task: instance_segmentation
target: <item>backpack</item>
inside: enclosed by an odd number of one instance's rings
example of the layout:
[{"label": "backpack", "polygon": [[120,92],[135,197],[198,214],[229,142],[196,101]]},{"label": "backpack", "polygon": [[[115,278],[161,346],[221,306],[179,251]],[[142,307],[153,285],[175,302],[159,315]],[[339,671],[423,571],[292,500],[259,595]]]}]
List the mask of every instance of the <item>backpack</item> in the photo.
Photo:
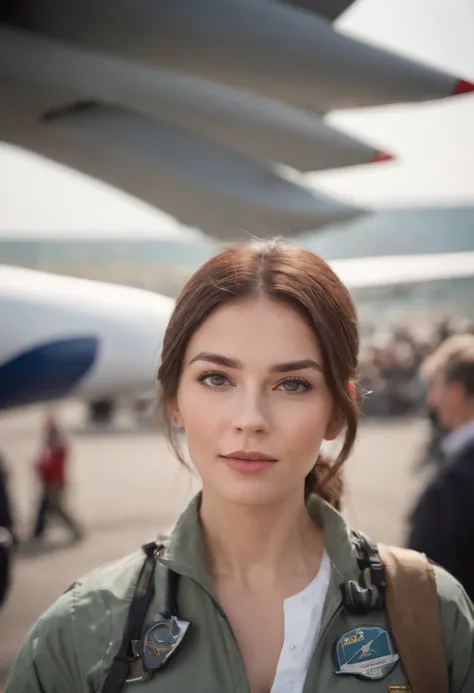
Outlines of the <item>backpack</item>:
[{"label": "backpack", "polygon": [[351,580],[341,585],[344,606],[352,614],[367,614],[374,610],[386,610],[390,630],[410,685],[410,693],[449,693],[449,677],[444,647],[437,589],[434,568],[425,555],[408,549],[375,543],[363,533],[351,529],[352,541],[360,571],[359,581]]},{"label": "backpack", "polygon": [[413,693],[449,693],[449,678],[443,639],[435,574],[433,566],[424,554],[407,549],[379,544],[377,549],[385,570],[386,587],[385,592],[385,606],[393,637]]}]

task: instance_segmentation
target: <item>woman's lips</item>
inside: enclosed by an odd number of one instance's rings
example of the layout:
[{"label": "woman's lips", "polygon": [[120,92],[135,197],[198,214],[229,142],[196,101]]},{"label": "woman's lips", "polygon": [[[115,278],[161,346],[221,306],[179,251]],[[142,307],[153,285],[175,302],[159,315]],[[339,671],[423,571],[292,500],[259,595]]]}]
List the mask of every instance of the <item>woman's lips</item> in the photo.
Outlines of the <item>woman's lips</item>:
[{"label": "woman's lips", "polygon": [[232,470],[240,473],[249,474],[261,472],[274,465],[278,461],[273,459],[244,459],[239,457],[221,456],[221,460]]}]

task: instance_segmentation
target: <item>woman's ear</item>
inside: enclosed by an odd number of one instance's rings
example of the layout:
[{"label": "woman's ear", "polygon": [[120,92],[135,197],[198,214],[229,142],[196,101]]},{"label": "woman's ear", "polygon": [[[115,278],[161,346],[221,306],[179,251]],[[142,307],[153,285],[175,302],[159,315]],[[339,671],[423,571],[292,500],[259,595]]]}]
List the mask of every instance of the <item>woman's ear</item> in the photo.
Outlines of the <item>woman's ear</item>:
[{"label": "woman's ear", "polygon": [[324,440],[329,441],[333,441],[339,436],[343,429],[344,424],[339,417],[334,416],[332,420],[329,423],[325,433]]},{"label": "woman's ear", "polygon": [[177,397],[175,397],[172,402],[169,406],[169,415],[171,423],[173,427],[179,429],[184,427],[184,423],[179,407]]},{"label": "woman's ear", "polygon": [[[326,433],[324,439],[328,441],[333,441],[340,435],[344,428],[345,422],[342,416],[334,413],[327,427]],[[357,386],[355,381],[352,380],[348,382],[348,386],[349,392],[351,396],[355,401],[357,397]]]},{"label": "woman's ear", "polygon": [[334,407],[332,415],[328,423],[325,434],[324,440],[329,441],[333,441],[339,436],[343,429],[345,421],[341,411],[338,412],[336,408]]}]

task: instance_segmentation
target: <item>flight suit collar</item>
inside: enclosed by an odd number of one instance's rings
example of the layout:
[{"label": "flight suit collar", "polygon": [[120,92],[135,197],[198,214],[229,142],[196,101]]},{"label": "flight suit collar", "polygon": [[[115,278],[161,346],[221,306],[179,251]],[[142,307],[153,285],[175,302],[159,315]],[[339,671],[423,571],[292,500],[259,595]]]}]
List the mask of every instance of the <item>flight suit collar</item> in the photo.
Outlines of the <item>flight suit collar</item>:
[{"label": "flight suit collar", "polygon": [[165,548],[160,558],[160,562],[168,568],[183,576],[193,579],[206,589],[211,595],[215,593],[206,565],[206,550],[204,538],[199,512],[202,494],[198,493],[181,515],[169,535],[162,537]]},{"label": "flight suit collar", "polygon": [[325,547],[329,555],[333,567],[341,579],[341,582],[353,579],[358,579],[359,571],[355,554],[354,546],[352,541],[350,528],[341,514],[325,501],[318,496],[313,495],[308,498],[307,506],[310,513],[319,523],[323,530]]},{"label": "flight suit collar", "polygon": [[[194,498],[180,517],[169,535],[163,538],[165,548],[160,558],[162,564],[180,574],[196,581],[210,593],[214,595],[214,589],[206,567],[206,551],[203,532],[199,514],[199,510],[201,499],[201,492]],[[351,537],[351,532],[342,515],[318,496],[312,495],[308,500],[307,506],[310,513],[321,526],[323,530],[325,547],[330,558],[333,571],[333,580],[340,583],[353,579],[358,580],[358,568]]]}]

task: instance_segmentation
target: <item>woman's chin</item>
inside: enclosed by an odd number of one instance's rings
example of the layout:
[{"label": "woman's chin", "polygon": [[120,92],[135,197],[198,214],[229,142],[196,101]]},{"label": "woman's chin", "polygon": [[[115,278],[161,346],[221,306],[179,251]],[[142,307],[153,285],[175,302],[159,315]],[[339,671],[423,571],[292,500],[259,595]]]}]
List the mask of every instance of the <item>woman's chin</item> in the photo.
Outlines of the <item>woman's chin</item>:
[{"label": "woman's chin", "polygon": [[260,479],[244,479],[242,480],[232,480],[214,486],[214,491],[220,495],[227,502],[251,507],[256,506],[262,506],[273,503],[285,497],[289,491],[282,486],[272,481]]}]

